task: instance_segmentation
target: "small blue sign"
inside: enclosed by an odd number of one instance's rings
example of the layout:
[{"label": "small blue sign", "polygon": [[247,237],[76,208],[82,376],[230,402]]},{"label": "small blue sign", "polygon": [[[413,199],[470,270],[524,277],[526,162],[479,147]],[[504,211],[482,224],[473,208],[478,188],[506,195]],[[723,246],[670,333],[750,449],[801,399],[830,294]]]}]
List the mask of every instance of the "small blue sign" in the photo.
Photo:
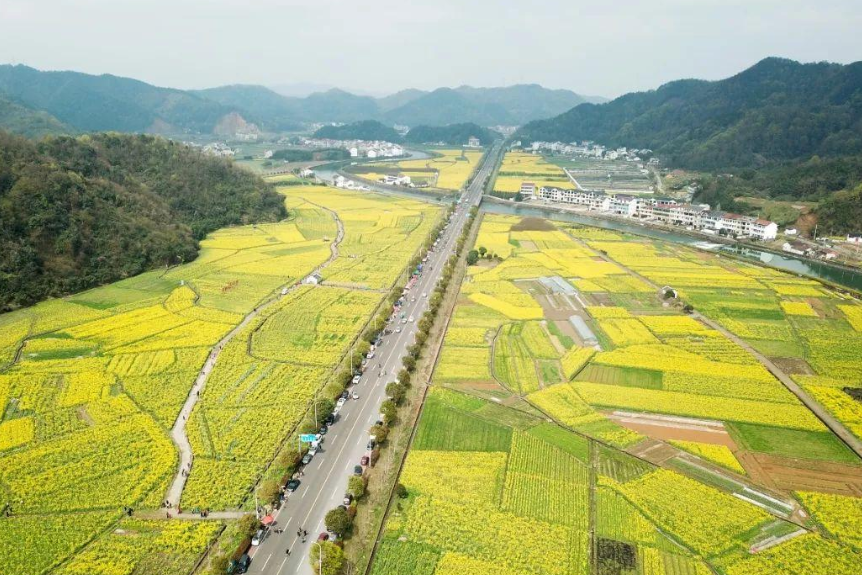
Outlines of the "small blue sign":
[{"label": "small blue sign", "polygon": [[300,441],[309,443],[313,442],[316,438],[316,434],[301,434],[300,437]]}]

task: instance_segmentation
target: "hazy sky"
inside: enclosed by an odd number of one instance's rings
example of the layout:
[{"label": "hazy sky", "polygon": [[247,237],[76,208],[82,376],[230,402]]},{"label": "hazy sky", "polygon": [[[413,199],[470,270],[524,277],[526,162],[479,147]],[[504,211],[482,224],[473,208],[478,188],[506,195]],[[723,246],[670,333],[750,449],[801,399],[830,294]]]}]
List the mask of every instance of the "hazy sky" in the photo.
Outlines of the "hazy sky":
[{"label": "hazy sky", "polygon": [[320,83],[384,94],[408,87],[429,88],[461,85],[494,86],[533,82],[594,95],[615,96],[628,91],[652,88],[683,76],[713,79],[729,76],[772,54],[804,61],[826,60],[846,63],[862,59],[862,13],[859,0],[421,0],[0,0],[0,62],[22,63],[42,69],[64,69],[129,76],[162,86],[194,88],[233,83],[285,84]]}]

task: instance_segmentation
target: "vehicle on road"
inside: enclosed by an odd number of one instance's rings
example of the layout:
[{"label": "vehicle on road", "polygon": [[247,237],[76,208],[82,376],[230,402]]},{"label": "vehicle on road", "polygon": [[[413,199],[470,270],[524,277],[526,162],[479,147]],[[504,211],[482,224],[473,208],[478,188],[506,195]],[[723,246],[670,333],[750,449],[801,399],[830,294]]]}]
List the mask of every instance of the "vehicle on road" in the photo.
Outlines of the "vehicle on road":
[{"label": "vehicle on road", "polygon": [[256,546],[260,545],[264,538],[265,534],[265,529],[259,529],[252,538],[251,543],[252,546]]},{"label": "vehicle on road", "polygon": [[286,487],[286,492],[291,493],[295,492],[301,483],[300,480],[296,479],[292,479],[287,482]]},{"label": "vehicle on road", "polygon": [[414,322],[414,318],[412,315],[410,316],[408,321],[412,323]]},{"label": "vehicle on road", "polygon": [[360,464],[363,466],[367,466],[369,464],[370,460],[369,456],[365,455],[363,455],[360,460]]},{"label": "vehicle on road", "polygon": [[361,375],[356,375],[352,378],[352,382],[354,385],[359,383],[361,379]]},{"label": "vehicle on road", "polygon": [[400,326],[396,328],[396,333],[400,333],[402,332],[402,328]]},{"label": "vehicle on road", "polygon": [[313,458],[318,452],[319,450],[319,446],[314,444],[313,443],[307,454],[309,456]]},{"label": "vehicle on road", "polygon": [[329,536],[327,532],[321,532],[318,537],[316,541],[321,542],[327,541]]},{"label": "vehicle on road", "polygon": [[402,318],[401,322],[402,324],[406,324],[407,323],[407,319],[406,318]]},{"label": "vehicle on road", "polygon": [[330,413],[332,414],[329,414],[325,417],[324,422],[327,425],[332,425],[335,421],[335,414]]},{"label": "vehicle on road", "polygon": [[348,506],[352,503],[353,498],[352,494],[348,493],[344,495],[343,502],[344,505]]},{"label": "vehicle on road", "polygon": [[251,560],[248,554],[243,554],[240,558],[230,563],[228,569],[228,573],[241,574],[247,573],[250,566]]},{"label": "vehicle on road", "polygon": [[356,476],[361,476],[363,472],[363,468],[361,465],[358,465],[354,466],[353,474]]},{"label": "vehicle on road", "polygon": [[374,439],[372,439],[368,441],[367,446],[366,446],[369,451],[374,449],[376,443]]},{"label": "vehicle on road", "polygon": [[337,402],[336,405],[339,409],[344,405],[345,401],[346,401],[344,397],[340,397]]},{"label": "vehicle on road", "polygon": [[313,456],[309,453],[306,453],[303,457],[301,461],[302,465],[308,465],[311,461]]},{"label": "vehicle on road", "polygon": [[345,399],[345,400],[349,398],[349,393],[347,390],[343,390],[340,396],[341,399]]},{"label": "vehicle on road", "polygon": [[423,298],[427,298],[427,292],[423,292],[422,295]]},{"label": "vehicle on road", "polygon": [[375,357],[375,353],[376,352],[372,351],[368,353],[367,359],[373,359]]},{"label": "vehicle on road", "polygon": [[359,399],[359,395],[358,393],[354,391],[352,394],[352,399],[357,400]]},{"label": "vehicle on road", "polygon": [[328,431],[328,426],[325,424],[320,427],[319,434],[317,435],[326,435],[326,434]]}]

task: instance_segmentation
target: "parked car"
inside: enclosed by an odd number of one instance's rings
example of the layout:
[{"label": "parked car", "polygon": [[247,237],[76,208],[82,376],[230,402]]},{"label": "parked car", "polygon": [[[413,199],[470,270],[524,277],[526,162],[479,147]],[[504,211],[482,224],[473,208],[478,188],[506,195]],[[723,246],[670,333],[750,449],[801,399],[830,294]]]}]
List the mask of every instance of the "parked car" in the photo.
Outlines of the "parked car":
[{"label": "parked car", "polygon": [[307,456],[314,457],[317,453],[319,449],[319,445],[312,443],[312,445],[307,453]]},{"label": "parked car", "polygon": [[264,529],[259,529],[252,538],[251,543],[252,546],[256,546],[260,545],[263,539],[264,539],[265,533]]},{"label": "parked car", "polygon": [[296,491],[300,485],[301,484],[300,480],[296,479],[292,479],[287,482],[286,486],[286,490],[288,493],[292,493]]},{"label": "parked car", "polygon": [[423,298],[427,298],[427,292],[423,292],[422,295]]},{"label": "parked car", "polygon": [[374,439],[372,439],[368,441],[367,445],[367,449],[370,450],[374,449],[376,443]]},{"label": "parked car", "polygon": [[354,384],[354,385],[359,383],[361,379],[361,376],[359,375],[355,375],[352,379],[352,384]]},{"label": "parked car", "polygon": [[375,357],[375,353],[376,352],[372,351],[367,355],[367,359],[373,359]]},{"label": "parked car", "polygon": [[308,465],[311,461],[313,456],[309,453],[306,453],[303,457],[301,461],[302,465]]},{"label": "parked car", "polygon": [[344,495],[343,502],[344,505],[348,506],[352,503],[353,498],[352,494],[348,493]]},{"label": "parked car", "polygon": [[344,404],[346,400],[344,397],[340,397],[337,402],[336,405],[336,407],[340,409]]},{"label": "parked car", "polygon": [[369,456],[365,455],[363,455],[360,460],[360,464],[363,466],[367,466],[370,462],[370,460]]},{"label": "parked car", "polygon": [[363,472],[363,467],[360,465],[355,465],[354,468],[353,474],[357,476],[361,476]]},{"label": "parked car", "polygon": [[320,435],[326,435],[326,434],[328,431],[328,426],[325,424],[324,424],[320,427],[319,434]]},{"label": "parked car", "polygon": [[340,399],[345,399],[345,400],[349,398],[349,393],[347,390],[343,390],[340,397],[342,398]]},{"label": "parked car", "polygon": [[230,573],[242,574],[247,573],[250,566],[251,560],[248,554],[244,554],[237,560],[232,562],[231,566],[229,568]]},{"label": "parked car", "polygon": [[332,425],[335,421],[335,415],[333,414],[328,414],[324,420],[325,425]]},{"label": "parked car", "polygon": [[318,537],[317,540],[319,542],[323,542],[328,540],[328,533],[326,532],[321,532]]},{"label": "parked car", "polygon": [[399,326],[395,329],[396,333],[400,333],[402,332],[402,328]]},{"label": "parked car", "polygon": [[413,323],[414,321],[414,317],[411,315],[409,318],[409,322]]},{"label": "parked car", "polygon": [[358,393],[354,391],[351,396],[353,400],[357,400],[359,399],[359,395]]}]

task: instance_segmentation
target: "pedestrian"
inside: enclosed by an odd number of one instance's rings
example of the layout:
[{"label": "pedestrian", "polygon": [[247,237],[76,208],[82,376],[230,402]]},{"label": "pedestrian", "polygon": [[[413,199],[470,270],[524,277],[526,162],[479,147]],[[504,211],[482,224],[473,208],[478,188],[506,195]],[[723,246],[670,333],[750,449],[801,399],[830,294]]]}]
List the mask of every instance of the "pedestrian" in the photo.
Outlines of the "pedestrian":
[{"label": "pedestrian", "polygon": [[298,529],[297,532],[297,537],[300,537],[302,533],[301,529]]},{"label": "pedestrian", "polygon": [[289,548],[285,550],[285,552],[287,556],[290,556],[291,552]]},{"label": "pedestrian", "polygon": [[171,517],[170,512],[168,511],[166,511],[166,519],[170,519]]}]

